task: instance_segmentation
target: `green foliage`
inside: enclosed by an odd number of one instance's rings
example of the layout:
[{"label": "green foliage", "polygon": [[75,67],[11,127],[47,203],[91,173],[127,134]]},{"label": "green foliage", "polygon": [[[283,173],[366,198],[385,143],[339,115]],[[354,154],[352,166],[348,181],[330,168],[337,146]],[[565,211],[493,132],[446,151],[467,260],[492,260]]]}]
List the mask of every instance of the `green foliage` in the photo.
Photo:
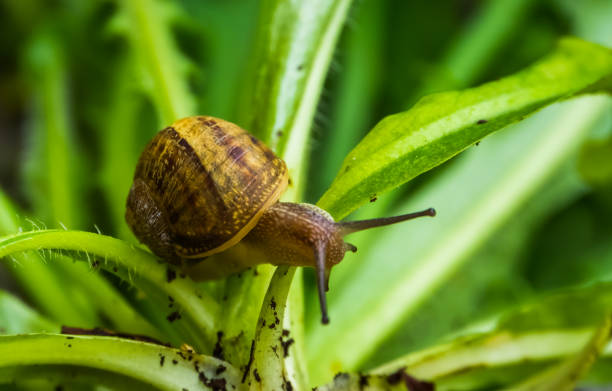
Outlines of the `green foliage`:
[{"label": "green foliage", "polygon": [[[439,390],[516,389],[544,390],[571,389],[581,377],[587,382],[612,383],[608,342],[612,306],[609,282],[612,268],[612,184],[610,152],[612,100],[600,94],[612,90],[611,2],[603,0],[533,2],[521,0],[494,0],[483,2],[277,1],[115,0],[46,2],[0,1],[3,70],[0,75],[0,128],[12,131],[0,134],[0,254],[9,276],[0,291],[0,388],[37,389],[258,389],[385,390],[435,386]],[[138,155],[156,130],[183,116],[201,113],[229,119],[260,136],[287,162],[292,182],[284,201],[316,200],[338,219],[356,211],[363,218],[401,213],[434,206],[438,217],[361,233],[349,238],[360,250],[333,269],[329,295],[331,325],[321,326],[310,270],[264,265],[213,283],[197,283],[136,245],[124,221],[125,201]],[[58,335],[61,325],[83,328],[84,335]]]},{"label": "green foliage", "polygon": [[608,78],[612,68],[612,53],[607,49],[573,39],[566,39],[561,41],[557,50],[531,67],[515,75],[468,90],[435,94],[423,98],[409,111],[386,117],[353,149],[346,158],[335,181],[321,199],[318,204],[338,218],[342,218],[377,195],[389,190],[440,164],[492,132],[521,119],[551,102],[585,91],[610,91]]},{"label": "green foliage", "polygon": [[[342,362],[356,365],[370,355],[389,334],[396,332],[401,333],[407,318],[418,315],[429,308],[439,308],[442,313],[421,321],[438,322],[448,316],[446,306],[460,303],[459,297],[469,296],[475,288],[463,273],[467,261],[477,261],[471,256],[504,221],[518,218],[534,212],[521,209],[524,201],[544,184],[547,178],[556,174],[560,163],[571,155],[577,143],[591,128],[590,115],[608,111],[610,102],[589,98],[580,102],[568,102],[550,111],[541,113],[514,127],[510,133],[502,133],[470,150],[465,158],[448,168],[426,186],[405,205],[390,213],[396,213],[437,204],[436,224],[420,221],[388,228],[376,241],[368,241],[362,258],[341,264],[335,272],[340,275],[329,295],[330,305],[341,309],[335,321],[341,327],[325,329],[309,335],[309,349],[312,357],[319,357],[311,368],[311,372],[331,367],[333,362]],[[478,268],[489,267],[497,260],[486,248],[472,274],[483,290],[496,283],[491,281],[501,264],[495,264],[495,272],[488,270],[478,278],[475,274]],[[449,302],[438,304],[440,288],[445,288],[451,275],[457,275]],[[468,300],[462,322],[470,322],[471,318],[484,315]],[[439,327],[423,323],[419,335],[441,337],[432,330]],[[498,258],[507,264],[513,260],[507,253]],[[508,281],[502,268],[496,278]],[[410,245],[397,246],[406,238],[411,238]],[[567,191],[579,191],[580,187],[574,184]],[[448,323],[445,332],[452,332],[452,323]],[[495,240],[510,239],[503,236],[495,236]],[[363,334],[372,335],[366,340],[360,339]],[[319,364],[324,359],[329,363],[326,367]],[[333,351],[321,358],[323,351]],[[556,143],[550,143],[551,137],[556,137]],[[378,319],[385,319],[384,324],[380,325]],[[396,349],[391,356],[401,354]],[[365,246],[356,241],[359,249]],[[448,199],[452,193],[452,204]],[[316,327],[314,320],[310,326]]]},{"label": "green foliage", "polygon": [[245,104],[245,125],[275,150],[285,160],[293,183],[283,198],[289,201],[296,201],[302,198],[303,178],[308,157],[306,148],[318,100],[337,40],[351,4],[352,0],[342,0],[335,2],[322,1],[288,2],[280,0],[269,0],[261,5],[262,12],[259,23],[260,29],[258,37],[251,86],[246,87]]},{"label": "green foliage", "polygon": [[177,17],[178,9],[170,3],[152,0],[120,1],[120,11],[112,22],[112,30],[127,37],[133,56],[140,87],[151,99],[158,110],[159,116],[158,127],[170,123],[179,118],[196,114],[196,99],[189,90],[186,76],[189,69],[189,63],[183,54],[179,51],[170,31],[172,19]]},{"label": "green foliage", "polygon": [[[374,374],[388,373],[399,368],[408,367],[415,376],[432,380],[442,389],[468,389],[494,387],[499,378],[491,375],[503,367],[505,372],[504,384],[520,383],[524,389],[565,389],[587,371],[608,343],[611,285],[607,283],[558,293],[517,307],[485,325],[453,340],[425,350],[405,356],[374,370]],[[530,370],[521,365],[525,362],[532,362],[531,374],[538,373],[524,382]],[[538,374],[543,367],[548,369]]]},{"label": "green foliage", "polygon": [[579,169],[586,182],[594,186],[607,186],[612,180],[612,136],[605,140],[593,140],[588,142],[583,145],[581,152],[579,164]]},{"label": "green foliage", "polygon": [[178,329],[179,335],[174,343],[187,342],[203,351],[210,350],[214,343],[214,317],[219,310],[216,301],[204,292],[191,280],[184,276],[177,278],[180,272],[170,265],[160,264],[150,253],[135,249],[129,244],[113,238],[87,232],[55,230],[30,231],[0,239],[0,256],[5,256],[15,252],[42,249],[65,250],[71,252],[83,252],[83,256],[78,258],[89,260],[93,268],[102,267],[120,276],[146,292],[155,299],[158,304],[164,303],[169,309],[167,318],[181,319],[174,328]]},{"label": "green foliage", "polygon": [[59,326],[41,316],[32,309],[28,307],[15,297],[7,292],[0,292],[0,328],[1,334],[11,335],[10,334],[26,333],[55,332],[59,331]]},{"label": "green foliage", "polygon": [[[0,350],[2,357],[0,364],[4,367],[47,364],[77,365],[109,371],[114,373],[127,375],[160,390],[174,390],[184,388],[194,390],[205,390],[213,388],[205,383],[214,384],[216,380],[236,389],[242,389],[239,372],[217,359],[159,345],[137,341],[107,337],[51,335],[37,334],[39,335],[7,336],[0,337]],[[117,360],[117,357],[129,357],[128,360]],[[226,369],[219,372],[221,365]]]}]

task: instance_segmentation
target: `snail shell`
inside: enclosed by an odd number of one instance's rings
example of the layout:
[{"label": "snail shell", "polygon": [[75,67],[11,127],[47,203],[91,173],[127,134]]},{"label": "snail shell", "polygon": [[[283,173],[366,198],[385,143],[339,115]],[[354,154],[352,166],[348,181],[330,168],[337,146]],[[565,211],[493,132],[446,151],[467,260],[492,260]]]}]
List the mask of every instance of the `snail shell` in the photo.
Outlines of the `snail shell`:
[{"label": "snail shell", "polygon": [[288,177],[286,165],[264,144],[235,124],[214,117],[195,116],[179,120],[157,134],[143,152],[137,165],[133,183],[127,202],[126,220],[136,236],[156,254],[173,263],[177,263],[186,258],[202,258],[223,251],[237,243],[252,229],[266,210],[277,201],[287,187]]}]

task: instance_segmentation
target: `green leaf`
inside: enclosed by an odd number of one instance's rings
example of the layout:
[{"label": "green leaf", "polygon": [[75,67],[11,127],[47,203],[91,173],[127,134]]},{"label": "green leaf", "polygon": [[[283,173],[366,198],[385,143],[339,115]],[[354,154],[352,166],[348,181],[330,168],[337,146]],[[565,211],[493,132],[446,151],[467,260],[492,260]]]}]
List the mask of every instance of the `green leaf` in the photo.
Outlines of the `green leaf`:
[{"label": "green leaf", "polygon": [[189,89],[187,74],[189,67],[189,62],[183,54],[178,49],[171,31],[171,22],[179,11],[175,4],[156,0],[136,0],[134,1],[119,1],[120,11],[112,26],[115,30],[125,34],[128,38],[142,88],[151,97],[159,116],[159,126],[166,126],[178,119],[187,116],[197,114],[196,100]]},{"label": "green leaf", "polygon": [[237,366],[244,366],[250,360],[250,348],[255,335],[257,320],[261,311],[265,293],[269,286],[274,270],[273,265],[260,265],[255,269],[249,270],[233,275],[222,281],[209,283],[208,285],[220,285],[221,292],[219,301],[223,304],[223,309],[220,313],[217,321],[219,329],[223,330],[222,342],[225,359]]},{"label": "green leaf", "polygon": [[40,332],[58,332],[61,327],[47,319],[30,308],[17,298],[6,292],[0,290],[0,334],[18,334]]},{"label": "green leaf", "polygon": [[[465,380],[465,374],[478,378],[484,370],[515,367],[527,363],[532,364],[537,372],[544,365],[578,354],[585,346],[592,354],[592,348],[596,345],[589,345],[594,328],[598,328],[596,335],[597,351],[601,350],[607,341],[608,335],[602,331],[602,320],[608,319],[612,304],[612,283],[603,283],[596,285],[566,290],[538,298],[518,306],[485,323],[476,326],[476,330],[454,339],[405,356],[377,368],[372,373],[377,374],[388,373],[403,367],[410,368],[409,372],[416,377],[433,381],[443,389],[451,389]],[[610,325],[607,321],[604,326],[609,329]]]},{"label": "green leaf", "polygon": [[[205,294],[192,279],[180,275],[174,267],[158,262],[154,256],[144,250],[140,250],[120,240],[102,235],[79,231],[41,230],[43,231],[28,232],[0,238],[0,258],[18,252],[47,249],[64,250],[83,253],[86,260],[93,256],[98,257],[97,265],[140,288],[144,291],[163,308],[169,308],[167,322],[174,323],[174,327],[182,331],[184,338],[197,348],[205,352],[212,351],[213,342],[216,338],[215,321],[219,308],[215,300]],[[180,343],[184,341],[179,341],[172,342]]]},{"label": "green leaf", "polygon": [[229,388],[239,390],[245,389],[241,384],[239,371],[227,363],[215,358],[143,342],[112,337],[33,334],[20,336],[0,336],[0,368],[6,367],[25,366],[34,369],[36,365],[61,364],[100,369],[116,374],[127,376],[153,386],[161,390],[203,390],[214,389],[213,384],[224,384]]},{"label": "green leaf", "polygon": [[328,93],[333,95],[324,100],[325,105],[321,105],[322,116],[327,116],[326,105],[330,105],[328,122],[321,131],[317,132],[312,148],[317,159],[313,159],[308,178],[307,199],[316,200],[331,184],[345,157],[360,140],[376,121],[375,107],[382,91],[381,81],[388,70],[384,66],[384,46],[380,44],[386,39],[384,32],[385,14],[391,5],[375,0],[359,1],[351,12],[352,28],[346,28],[342,35],[337,51],[337,60],[341,65],[342,72],[330,72],[326,84],[333,86]]},{"label": "green leaf", "polygon": [[[15,266],[8,269],[21,286],[28,297],[42,313],[55,320],[85,327],[94,327],[93,320],[76,308],[70,296],[62,286],[60,274],[57,270],[44,265],[44,260],[40,254],[30,253],[26,254],[16,254],[11,258]],[[0,235],[6,235],[18,232],[23,228],[19,225],[22,223],[17,211],[6,196],[0,191]]]},{"label": "green leaf", "polygon": [[[457,326],[471,323],[476,319],[493,315],[507,306],[515,307],[517,300],[525,300],[535,293],[520,272],[524,261],[525,248],[540,240],[534,238],[541,229],[541,224],[571,205],[588,191],[580,179],[571,158],[551,179],[546,181],[520,209],[487,239],[478,251],[469,257],[468,261],[459,267],[455,273],[419,306],[418,310],[382,343],[364,365],[366,367],[375,366],[412,350],[421,349],[456,331]],[[468,159],[470,155],[478,155],[482,158],[465,167],[458,160],[453,168],[461,166],[461,172],[469,173],[472,179],[462,175],[463,186],[468,187],[475,182],[485,179],[480,175],[484,171],[496,171],[490,159],[503,160],[505,155],[515,160],[520,157],[514,153],[506,155],[506,151],[514,151],[516,147],[532,139],[533,131],[539,127],[534,124],[523,129],[493,135],[484,143],[465,154],[460,160]],[[550,262],[542,262],[542,256],[535,261],[551,274]],[[334,276],[334,285],[339,284],[338,277],[351,278],[349,272]],[[461,192],[457,192],[453,196],[457,202]],[[449,168],[456,177],[462,174]],[[398,263],[406,260],[398,259]]]},{"label": "green leaf", "polygon": [[[105,324],[114,330],[127,333],[142,334],[155,338],[163,339],[160,331],[155,328],[139,313],[126,300],[98,271],[97,263],[90,260],[86,254],[79,259],[86,261],[76,263],[72,258],[59,256],[54,265],[63,273],[67,281],[63,288],[67,291],[70,286],[69,293],[73,301],[81,300],[83,306],[87,306],[99,319],[93,326]],[[32,264],[24,267],[27,273]],[[91,264],[85,263],[89,260]],[[42,265],[48,268],[49,265]]]},{"label": "green leaf", "polygon": [[558,328],[577,328],[592,327],[600,322],[612,309],[612,285],[608,282],[583,287],[567,289],[553,294],[549,294],[524,304],[500,317],[497,323],[496,330],[511,330],[517,332]]},{"label": "green leaf", "polygon": [[[49,314],[53,319],[64,324],[86,327],[105,325],[124,332],[143,333],[153,336],[158,336],[156,331],[132,308],[115,288],[99,274],[92,273],[88,266],[81,263],[77,264],[67,260],[51,265],[44,265],[46,258],[36,253],[27,253],[23,254],[14,254],[12,258],[16,264],[9,269],[42,312]],[[14,207],[8,199],[0,191],[0,234],[7,234],[21,231],[20,220]]]},{"label": "green leaf", "polygon": [[203,113],[235,122],[235,117],[239,102],[238,98],[244,89],[244,67],[255,54],[252,49],[255,41],[255,27],[258,21],[256,17],[260,1],[221,2],[207,1],[187,1],[182,3],[185,9],[184,13],[189,14],[189,20],[182,21],[190,33],[187,38],[190,51],[200,58],[205,58],[198,65],[198,69],[204,69],[204,80],[206,87],[201,94]]},{"label": "green leaf", "polygon": [[554,52],[530,67],[512,76],[471,89],[434,94],[421,99],[411,110],[387,117],[380,122],[347,157],[333,184],[317,204],[339,219],[370,200],[371,196],[380,194],[402,184],[449,159],[492,132],[519,120],[554,101],[582,93],[609,90],[612,77],[612,52],[608,49],[574,38],[564,38]]},{"label": "green leaf", "polygon": [[84,163],[78,155],[71,115],[70,95],[64,49],[61,42],[53,31],[44,31],[35,36],[27,52],[27,60],[31,93],[33,103],[31,119],[28,135],[29,138],[25,177],[28,190],[27,195],[31,197],[38,217],[55,227],[63,224],[71,228],[79,228],[83,220],[84,211],[82,197],[82,184],[83,178],[77,170]]},{"label": "green leaf", "polygon": [[[42,29],[34,38],[27,52],[27,62],[34,104],[29,135],[31,148],[28,155],[28,195],[33,197],[36,215],[52,226],[62,225],[77,228],[84,220],[88,209],[83,207],[83,195],[87,182],[83,177],[81,168],[88,163],[78,151],[73,123],[71,95],[75,93],[70,84],[71,78],[68,67],[70,51],[58,32],[53,29]],[[153,331],[103,277],[89,272],[84,264],[63,263],[59,266],[45,267],[37,255],[17,255],[22,266],[13,270],[28,294],[40,305],[42,310],[61,322],[86,327],[104,324],[128,331],[142,326],[149,331]],[[15,215],[5,218],[3,232],[16,233],[22,223]],[[85,296],[86,289],[79,288],[89,288],[105,295],[104,300],[99,296]],[[8,209],[7,214],[16,212],[7,199],[2,199],[1,206]],[[110,323],[103,323],[108,319]]]},{"label": "green leaf", "polygon": [[582,147],[579,159],[579,170],[586,182],[595,187],[612,187],[612,134],[608,139],[602,140],[591,140],[585,143]]},{"label": "green leaf", "polygon": [[596,43],[606,46],[612,45],[612,26],[609,22],[609,18],[612,11],[612,3],[606,0],[586,0],[579,3],[572,0],[554,0],[557,5],[572,24],[572,28],[578,36]]},{"label": "green leaf", "polygon": [[285,194],[284,199],[296,202],[301,198],[308,150],[305,146],[308,142],[315,112],[338,37],[343,26],[352,0],[291,2],[280,0],[269,0],[262,2],[255,53],[256,57],[253,66],[253,82],[244,84],[252,87],[245,95],[244,114],[244,125],[275,150],[287,163],[292,184]]},{"label": "green leaf", "polygon": [[133,238],[133,235],[125,221],[125,206],[128,193],[133,181],[134,169],[137,163],[141,147],[145,145],[145,137],[151,137],[155,128],[150,129],[146,132],[138,132],[138,125],[142,127],[143,122],[139,117],[140,100],[135,87],[131,81],[133,77],[133,71],[126,60],[116,66],[110,90],[112,91],[110,106],[99,120],[102,125],[99,134],[99,142],[102,159],[102,165],[99,175],[101,191],[105,194],[115,234],[124,239]]},{"label": "green leaf", "polygon": [[564,362],[542,373],[532,377],[517,385],[508,388],[508,390],[519,391],[570,391],[574,389],[578,380],[587,372],[595,362],[609,340],[612,329],[612,322],[609,316],[605,323],[596,330],[590,340],[578,354],[568,359]]},{"label": "green leaf", "polygon": [[494,0],[483,3],[477,13],[454,39],[451,46],[441,61],[430,71],[425,73],[423,84],[413,96],[419,98],[428,93],[469,86],[483,71],[487,64],[493,60],[504,42],[509,40],[511,36],[523,22],[525,15],[533,2],[528,0]]},{"label": "green leaf", "polygon": [[510,331],[501,330],[482,335],[475,335],[463,337],[449,343],[436,345],[401,358],[373,370],[373,374],[387,373],[408,366],[411,375],[434,382],[438,385],[449,384],[471,371],[478,371],[482,368],[492,369],[501,367],[506,368],[526,362],[532,363],[538,370],[541,363],[547,364],[555,360],[569,356],[579,351],[589,340],[593,329],[564,329],[541,330],[536,332],[514,333]]},{"label": "green leaf", "polygon": [[317,381],[324,381],[340,370],[351,371],[357,370],[387,337],[406,322],[415,322],[424,303],[435,299],[438,288],[444,285],[488,238],[506,221],[521,211],[524,205],[574,153],[581,140],[587,135],[599,118],[610,111],[610,99],[605,97],[585,97],[556,105],[517,125],[512,131],[496,134],[497,141],[486,141],[448,167],[419,191],[398,212],[406,212],[434,205],[439,213],[435,218],[381,229],[381,235],[367,247],[360,247],[361,258],[351,259],[349,254],[336,268],[348,274],[336,284],[332,272],[329,295],[330,312],[335,314],[332,327],[320,328],[312,320],[307,343],[311,360],[309,367],[311,375]]},{"label": "green leaf", "polygon": [[121,391],[154,391],[158,389],[129,377],[106,371],[90,368],[67,365],[36,365],[29,366],[0,367],[0,384],[3,390],[58,390],[65,389],[73,391],[81,390],[90,391],[93,387]]},{"label": "green leaf", "polygon": [[[69,74],[66,69],[65,50],[55,31],[44,28],[34,39],[28,50],[28,64],[32,86],[32,98],[35,103],[31,122],[30,147],[28,164],[29,194],[33,199],[37,215],[53,226],[63,225],[76,229],[82,221],[87,209],[82,206],[83,178],[78,168],[84,164],[83,156],[78,153],[71,113]],[[102,323],[101,314],[113,321],[113,325],[125,330],[131,329],[131,322],[138,318],[134,312],[106,281],[100,276],[88,272],[83,264],[64,263],[61,267],[43,267],[35,255],[18,256],[23,264],[37,263],[24,272],[22,268],[14,270],[27,292],[41,304],[43,310],[54,316],[55,320],[86,327]],[[96,300],[84,299],[78,286],[102,289],[107,295],[105,303],[116,303],[114,311],[108,312],[97,306]],[[6,218],[4,232],[16,232],[21,222],[13,215],[10,224]],[[8,200],[3,200],[2,205],[15,213]],[[59,299],[59,295],[66,295],[65,299]],[[118,317],[130,313],[134,316]],[[36,292],[42,287],[45,292]],[[140,327],[144,322],[138,322]],[[65,303],[67,299],[71,304]]]}]

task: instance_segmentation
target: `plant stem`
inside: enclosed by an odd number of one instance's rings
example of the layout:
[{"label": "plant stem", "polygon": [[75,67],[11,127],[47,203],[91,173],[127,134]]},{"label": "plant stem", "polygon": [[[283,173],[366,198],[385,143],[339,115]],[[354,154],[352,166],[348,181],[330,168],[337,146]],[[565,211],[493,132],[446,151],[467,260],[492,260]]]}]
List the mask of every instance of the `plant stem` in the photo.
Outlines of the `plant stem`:
[{"label": "plant stem", "polygon": [[[289,337],[283,335],[284,319],[287,299],[296,267],[279,266],[274,273],[264,300],[258,322],[253,351],[253,361],[247,377],[249,381],[251,390],[282,390],[293,389],[294,385],[288,387],[286,383],[290,381],[285,366],[285,356],[283,339]],[[297,389],[303,389],[305,385],[300,383]]]}]

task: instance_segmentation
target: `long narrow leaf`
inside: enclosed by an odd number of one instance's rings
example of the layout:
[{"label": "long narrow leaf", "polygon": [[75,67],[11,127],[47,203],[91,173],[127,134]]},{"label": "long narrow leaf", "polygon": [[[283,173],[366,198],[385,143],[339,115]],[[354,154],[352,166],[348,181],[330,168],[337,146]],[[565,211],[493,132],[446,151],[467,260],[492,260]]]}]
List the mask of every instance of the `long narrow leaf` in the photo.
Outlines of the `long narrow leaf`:
[{"label": "long narrow leaf", "polygon": [[6,292],[0,290],[0,334],[14,334],[40,332],[59,332],[60,326],[42,316],[22,302],[17,298]]},{"label": "long narrow leaf", "polygon": [[79,168],[74,130],[70,113],[71,108],[69,98],[70,91],[63,49],[56,36],[47,30],[34,38],[28,53],[28,63],[30,71],[32,98],[34,104],[29,137],[30,137],[26,176],[29,194],[33,199],[37,216],[53,226],[65,225],[75,229],[83,221],[80,216],[84,211],[82,200],[81,183],[83,179],[76,170]]},{"label": "long narrow leaf", "polygon": [[126,376],[95,369],[68,365],[36,365],[29,366],[0,367],[0,385],[10,390],[58,390],[62,389],[77,390],[90,390],[92,385],[118,391],[154,391],[158,389],[143,382],[138,381]]},{"label": "long narrow leaf", "polygon": [[[585,361],[577,356],[592,341],[593,329],[597,330],[597,350],[601,351],[607,342],[608,334],[602,332],[602,328],[609,328],[609,322],[605,321],[612,307],[612,285],[608,283],[583,287],[563,291],[541,297],[520,305],[489,322],[480,330],[405,356],[377,368],[371,373],[378,374],[386,373],[408,367],[411,375],[433,381],[443,389],[450,389],[465,381],[466,376],[477,377],[486,371],[520,366],[525,363],[532,365],[535,371],[556,361],[577,358],[580,362]],[[482,388],[486,385],[487,376],[481,376]],[[547,373],[554,378],[555,374]],[[562,364],[558,369],[566,365]]]},{"label": "long narrow leaf", "polygon": [[[529,196],[541,186],[575,150],[577,146],[600,116],[609,111],[609,99],[588,97],[572,102],[566,102],[519,125],[522,136],[500,149],[491,151],[488,158],[475,150],[471,157],[447,172],[418,194],[411,202],[413,209],[435,205],[439,213],[434,220],[401,225],[386,230],[386,234],[366,250],[368,261],[360,264],[341,287],[335,287],[332,272],[330,296],[330,311],[339,311],[332,326],[310,334],[308,344],[312,357],[317,357],[317,366],[310,366],[312,372],[323,371],[316,376],[330,377],[334,368],[351,370],[360,363],[394,330],[415,313],[426,299],[433,297],[438,287],[453,274],[501,223],[512,216]],[[487,166],[474,165],[479,162],[496,162]],[[473,185],[462,189],[466,181]]]},{"label": "long narrow leaf", "polygon": [[51,364],[67,364],[100,369],[127,376],[154,386],[161,390],[178,390],[182,389],[197,390],[220,389],[213,386],[221,384],[236,390],[244,389],[240,382],[240,376],[237,370],[221,360],[159,345],[111,337],[32,334],[23,336],[0,336],[0,367],[29,366]]},{"label": "long narrow leaf", "polygon": [[487,63],[491,61],[500,47],[516,29],[533,3],[527,0],[494,0],[485,3],[475,16],[456,39],[444,57],[434,69],[426,75],[424,83],[415,95],[416,99],[427,93],[450,89],[468,87],[481,74]]},{"label": "long narrow leaf", "polygon": [[171,22],[178,10],[172,3],[155,0],[136,0],[132,1],[119,1],[120,7],[120,12],[116,19],[113,27],[127,36],[135,59],[140,78],[142,88],[152,99],[159,114],[159,121],[160,127],[166,126],[178,119],[190,115],[196,114],[196,100],[190,91],[187,81],[188,60],[178,49],[171,30]]},{"label": "long narrow leaf", "polygon": [[[105,320],[111,321],[108,325],[121,331],[156,335],[156,331],[134,310],[111,284],[101,276],[91,271],[83,264],[75,264],[71,261],[60,262],[56,265],[45,265],[45,258],[36,253],[13,254],[16,261],[9,269],[18,280],[28,296],[30,296],[43,312],[51,315],[58,322],[75,326],[88,327],[101,326]],[[22,222],[11,202],[0,191],[0,234],[5,235],[14,233],[24,229],[18,224]],[[77,303],[79,297],[83,299],[81,303]]]},{"label": "long narrow leaf", "polygon": [[[138,125],[140,121],[138,117],[139,100],[136,92],[136,88],[130,80],[133,75],[132,68],[127,60],[117,66],[111,86],[112,94],[112,102],[107,111],[105,118],[101,119],[104,129],[99,133],[101,147],[102,163],[99,180],[110,210],[114,231],[120,238],[125,239],[131,238],[132,234],[125,221],[125,206],[128,193],[132,183],[134,171],[137,162],[140,144],[144,145],[143,140],[138,140]],[[153,133],[155,129],[151,129],[149,134]]]},{"label": "long narrow leaf", "polygon": [[[94,327],[93,320],[77,310],[68,294],[63,288],[59,274],[52,268],[45,265],[41,255],[34,253],[27,254],[14,254],[12,264],[8,269],[21,286],[27,296],[38,308],[44,314],[57,321],[66,322],[84,327]],[[0,191],[0,235],[8,235],[20,231],[21,218],[9,199]]]},{"label": "long narrow leaf", "polygon": [[508,388],[508,390],[519,391],[572,391],[579,379],[587,373],[598,357],[609,340],[610,336],[612,321],[608,318],[603,325],[596,329],[589,341],[581,350],[578,354],[568,359],[559,365],[524,381],[517,385]]},{"label": "long narrow leaf", "polygon": [[[108,326],[117,331],[138,334],[144,334],[158,339],[162,338],[161,334],[132,307],[126,300],[98,271],[97,265],[93,260],[91,265],[83,263],[79,263],[84,268],[75,268],[73,259],[60,257],[55,266],[67,276],[74,287],[70,293],[75,296],[77,295],[104,319],[108,322]],[[31,264],[23,268],[29,271]],[[96,326],[100,326],[99,322]]]},{"label": "long narrow leaf", "polygon": [[374,196],[389,190],[442,163],[492,132],[519,120],[556,100],[565,98],[584,92],[609,91],[612,78],[612,50],[573,38],[566,38],[561,41],[554,52],[532,66],[514,75],[472,89],[434,94],[420,100],[411,110],[390,116],[382,120],[347,157],[333,184],[317,204],[337,218],[341,218],[368,201]]},{"label": "long narrow leaf", "polygon": [[381,82],[384,73],[383,54],[384,49],[381,43],[386,38],[384,34],[385,13],[390,4],[374,0],[359,1],[351,13],[352,22],[343,34],[341,43],[338,48],[339,61],[341,65],[341,72],[334,72],[329,76],[337,85],[329,99],[331,108],[329,122],[325,127],[325,132],[314,139],[319,145],[315,145],[316,159],[313,159],[309,177],[308,195],[314,199],[320,196],[331,184],[345,157],[375,122],[374,104],[382,91]]},{"label": "long narrow leaf", "polygon": [[317,104],[340,31],[344,24],[352,0],[292,2],[277,0],[267,0],[261,6],[262,12],[256,52],[257,58],[254,63],[255,74],[253,91],[246,97],[245,109],[249,109],[245,115],[247,128],[257,134],[275,150],[287,163],[292,183],[285,196],[286,200],[296,201],[301,198],[307,153],[307,145]]},{"label": "long narrow leaf", "polygon": [[215,339],[215,317],[219,309],[215,300],[205,294],[191,279],[180,275],[173,267],[158,263],[155,257],[124,242],[110,237],[81,231],[44,230],[42,231],[28,232],[6,237],[0,238],[0,258],[18,252],[47,249],[81,252],[87,256],[96,256],[100,258],[99,266],[128,280],[138,286],[160,303],[169,303],[168,322],[176,322],[176,327],[182,327],[190,338],[189,342],[203,351],[212,351],[212,346]]}]

